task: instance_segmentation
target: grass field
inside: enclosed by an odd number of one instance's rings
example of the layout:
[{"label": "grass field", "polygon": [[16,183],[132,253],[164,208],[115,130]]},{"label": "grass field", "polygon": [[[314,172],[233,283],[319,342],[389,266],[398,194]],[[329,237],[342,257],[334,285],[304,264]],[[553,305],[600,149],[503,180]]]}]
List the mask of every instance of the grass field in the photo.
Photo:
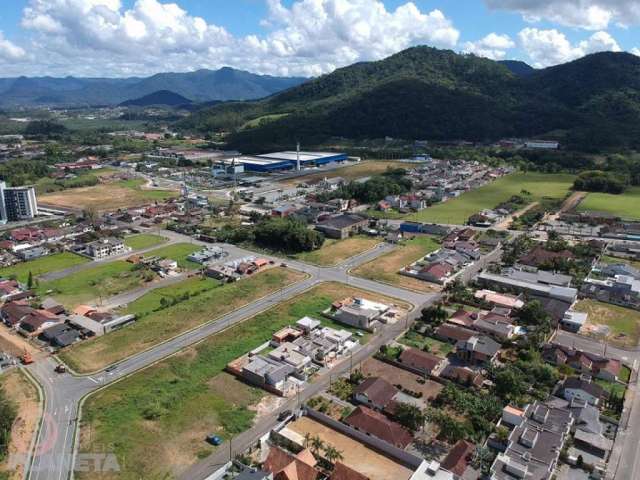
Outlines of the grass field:
[{"label": "grass field", "polygon": [[285,117],[289,115],[288,113],[282,113],[280,114],[276,114],[264,115],[260,117],[247,121],[241,128],[241,130],[255,128],[263,124],[269,123]]},{"label": "grass field", "polygon": [[[156,278],[155,275],[144,269],[138,270],[136,266],[123,260],[117,260],[77,272],[60,279],[40,283],[36,291],[42,295],[51,295],[64,305],[72,308],[80,304],[107,298],[139,287],[145,283]],[[199,250],[199,246],[186,243],[178,243],[150,251],[147,254],[176,260],[181,268],[194,269],[201,267],[197,264],[189,261],[185,258],[194,251]]]},{"label": "grass field", "polygon": [[[173,356],[98,392],[89,398],[84,406],[80,437],[80,451],[93,452],[100,448],[107,448],[115,453],[123,469],[116,475],[102,475],[105,480],[115,478],[126,480],[173,478],[215,448],[206,444],[204,438],[207,433],[215,433],[227,440],[250,427],[256,415],[252,405],[266,394],[222,374],[226,364],[267,341],[275,331],[307,315],[322,320],[320,313],[334,301],[348,295],[358,295],[374,299],[372,295],[342,284],[326,283],[278,305]],[[77,473],[78,478],[87,479],[90,475]],[[229,448],[227,442],[219,448]]]},{"label": "grass field", "polygon": [[149,234],[138,234],[126,237],[124,240],[125,245],[126,245],[134,250],[140,250],[150,248],[154,246],[159,245],[167,241],[166,238],[159,235]]},{"label": "grass field", "polygon": [[425,255],[439,248],[439,244],[434,238],[425,236],[418,236],[401,244],[393,251],[381,256],[374,260],[364,264],[353,270],[353,274],[364,278],[418,291],[433,291],[434,285],[416,279],[400,275],[398,272],[401,268],[411,263],[416,261]]},{"label": "grass field", "polygon": [[629,189],[625,193],[618,195],[607,194],[601,193],[589,193],[583,201],[578,206],[577,210],[581,212],[586,211],[603,212],[618,216],[624,219],[633,220],[640,220],[640,187],[634,187]]},{"label": "grass field", "polygon": [[407,217],[410,220],[422,222],[453,224],[465,224],[470,216],[484,209],[492,209],[512,196],[517,195],[523,190],[529,191],[531,195],[531,202],[538,201],[544,197],[557,198],[564,198],[572,184],[574,176],[567,174],[516,173],[499,179],[487,185],[463,194],[459,197],[423,210]]},{"label": "grass field", "polygon": [[26,282],[30,271],[34,278],[43,274],[62,270],[91,261],[84,257],[68,252],[63,252],[50,255],[26,262],[19,263],[10,267],[0,269],[0,277],[10,277],[15,276],[18,281],[22,282]]},{"label": "grass field", "polygon": [[640,339],[640,312],[634,310],[587,299],[578,302],[575,308],[578,311],[585,312],[589,314],[588,325],[605,325],[610,328],[610,333],[607,338],[610,342],[624,346],[637,346]]},{"label": "grass field", "polygon": [[356,236],[342,240],[327,239],[321,248],[315,251],[300,253],[295,256],[298,260],[322,266],[331,266],[339,264],[343,262],[349,258],[364,252],[374,247],[380,240],[376,238],[361,236]]},{"label": "grass field", "polygon": [[39,199],[43,204],[73,209],[94,209],[98,211],[107,211],[119,208],[134,207],[143,205],[177,196],[177,192],[165,190],[149,190],[142,188],[145,183],[143,179],[120,180],[113,183],[107,183],[89,187],[71,189],[40,196]]},{"label": "grass field", "polygon": [[640,261],[635,261],[630,259],[614,257],[606,255],[601,258],[602,262],[609,264],[626,264],[631,266],[637,269],[640,269]]},{"label": "grass field", "polygon": [[416,348],[423,351],[425,346],[428,346],[428,351],[433,354],[444,358],[453,350],[453,346],[449,343],[443,342],[433,338],[422,335],[414,330],[410,330],[402,337],[398,340],[401,344]]},{"label": "grass field", "polygon": [[[121,360],[132,354],[136,353],[221,316],[302,279],[304,275],[290,269],[274,268],[232,284],[221,284],[214,280],[195,277],[169,287],[153,290],[130,304],[122,313],[135,313],[139,320],[128,327],[85,342],[79,343],[64,351],[60,356],[75,370],[82,373],[96,370]],[[163,308],[161,303],[163,298],[170,306]],[[190,297],[180,301],[186,293]]]},{"label": "grass field", "polygon": [[409,168],[416,166],[405,162],[395,161],[384,161],[365,161],[330,170],[289,179],[282,181],[287,185],[296,185],[303,182],[311,184],[319,182],[325,178],[329,179],[332,178],[341,177],[347,181],[355,180],[361,178],[385,172],[389,167],[396,168],[404,167]]}]

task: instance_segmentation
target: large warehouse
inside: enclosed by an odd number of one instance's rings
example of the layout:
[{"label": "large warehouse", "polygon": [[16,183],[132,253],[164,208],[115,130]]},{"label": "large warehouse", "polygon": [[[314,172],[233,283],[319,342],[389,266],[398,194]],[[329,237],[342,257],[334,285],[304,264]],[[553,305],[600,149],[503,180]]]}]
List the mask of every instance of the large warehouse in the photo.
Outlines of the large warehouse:
[{"label": "large warehouse", "polygon": [[246,171],[271,172],[281,170],[295,169],[297,166],[298,155],[299,155],[300,167],[305,168],[324,165],[333,162],[342,162],[347,160],[347,155],[343,153],[317,152],[307,152],[285,151],[258,155],[238,157],[237,161],[243,164]]}]

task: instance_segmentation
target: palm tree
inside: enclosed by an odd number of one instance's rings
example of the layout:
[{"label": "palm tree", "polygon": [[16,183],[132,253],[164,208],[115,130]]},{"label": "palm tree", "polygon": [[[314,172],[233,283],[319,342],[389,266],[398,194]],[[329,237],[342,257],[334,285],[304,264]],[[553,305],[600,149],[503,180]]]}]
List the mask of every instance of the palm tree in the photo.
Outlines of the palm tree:
[{"label": "palm tree", "polygon": [[325,445],[321,438],[319,436],[315,436],[310,439],[310,441],[311,449],[314,454],[318,454],[318,452],[324,449]]},{"label": "palm tree", "polygon": [[311,435],[310,432],[306,432],[304,436],[304,442],[303,444],[305,448],[309,448],[310,443],[311,439]]},{"label": "palm tree", "polygon": [[324,456],[329,463],[334,464],[335,464],[336,461],[341,460],[344,458],[341,452],[337,449],[330,445],[329,445],[325,447],[324,452]]}]

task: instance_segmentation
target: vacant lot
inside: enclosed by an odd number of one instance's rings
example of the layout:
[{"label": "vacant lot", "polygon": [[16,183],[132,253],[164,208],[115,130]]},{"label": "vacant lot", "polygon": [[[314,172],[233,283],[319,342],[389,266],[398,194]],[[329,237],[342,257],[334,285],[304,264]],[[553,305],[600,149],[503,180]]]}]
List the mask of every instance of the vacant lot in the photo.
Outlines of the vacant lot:
[{"label": "vacant lot", "polygon": [[[226,440],[250,427],[255,414],[249,406],[264,394],[248,387],[238,382],[228,382],[225,389],[218,388],[219,377],[227,363],[268,341],[274,332],[306,315],[322,320],[321,313],[334,301],[348,295],[357,295],[373,299],[377,297],[342,284],[327,283],[271,308],[180,353],[100,391],[89,398],[84,408],[80,449],[84,452],[96,451],[100,447],[106,446],[117,455],[120,465],[124,467],[117,478],[127,479],[175,477],[213,448],[204,443],[204,435],[215,432]],[[226,443],[219,448],[229,448]],[[90,478],[84,475],[77,475],[81,478]]]},{"label": "vacant lot", "polygon": [[640,312],[633,310],[588,299],[582,300],[576,305],[576,310],[588,313],[589,317],[587,326],[605,325],[610,331],[607,339],[612,342],[624,346],[637,346],[640,339]]},{"label": "vacant lot", "polygon": [[618,195],[600,193],[589,193],[583,201],[579,205],[577,211],[584,211],[603,212],[618,216],[624,219],[633,220],[640,220],[640,187],[629,188],[625,193]]},{"label": "vacant lot", "polygon": [[353,270],[353,274],[368,279],[382,282],[413,290],[430,292],[437,288],[432,284],[408,277],[402,276],[398,272],[401,268],[416,261],[425,255],[439,248],[439,243],[434,238],[425,236],[419,236],[400,244],[395,250],[363,265]]},{"label": "vacant lot", "polygon": [[636,261],[624,258],[615,257],[606,255],[601,258],[602,262],[609,264],[626,264],[631,266],[637,269],[640,269],[640,261]]},{"label": "vacant lot", "polygon": [[0,276],[5,277],[11,277],[15,276],[18,281],[22,282],[26,282],[30,271],[34,278],[43,274],[62,270],[91,261],[84,257],[68,252],[64,252],[50,255],[26,262],[19,263],[10,267],[0,269]]},{"label": "vacant lot", "polygon": [[139,320],[128,327],[88,341],[74,345],[61,354],[62,359],[77,371],[84,373],[97,370],[205,323],[216,319],[244,305],[274,292],[287,285],[301,280],[304,275],[290,269],[274,268],[263,272],[236,283],[223,285],[212,279],[192,278],[173,286],[153,290],[129,305],[123,313],[135,313]]},{"label": "vacant lot", "polygon": [[136,235],[132,235],[125,238],[124,242],[126,245],[134,250],[140,250],[150,248],[163,243],[168,240],[164,237],[159,235],[151,234],[138,234]]},{"label": "vacant lot", "polygon": [[365,376],[381,377],[395,385],[402,385],[403,388],[423,394],[423,400],[434,399],[443,388],[443,385],[431,380],[426,380],[425,383],[421,383],[417,380],[422,380],[421,376],[412,373],[381,361],[374,358],[369,358],[361,365],[360,369]]},{"label": "vacant lot", "polygon": [[389,168],[412,168],[414,165],[405,162],[395,161],[365,161],[358,163],[326,171],[310,174],[282,181],[287,185],[295,185],[302,183],[314,184],[326,178],[328,179],[333,178],[340,177],[347,181],[354,180],[385,172]]},{"label": "vacant lot", "polygon": [[180,268],[191,270],[196,270],[202,267],[200,264],[188,260],[187,257],[194,252],[200,250],[202,247],[198,245],[186,243],[178,243],[163,247],[147,252],[146,256],[156,256],[176,260]]},{"label": "vacant lot", "polygon": [[444,358],[453,350],[453,346],[449,343],[443,342],[433,338],[425,336],[413,330],[409,330],[403,337],[398,340],[402,344],[422,350],[427,346],[429,352]]},{"label": "vacant lot", "polygon": [[14,402],[17,407],[17,416],[12,429],[9,443],[7,460],[0,462],[0,478],[10,480],[21,480],[24,476],[24,469],[21,464],[16,468],[9,468],[8,462],[10,455],[22,455],[29,451],[32,439],[36,431],[40,416],[40,404],[38,392],[33,384],[26,378],[25,374],[18,370],[13,370],[0,377],[0,385],[4,390],[10,400]]},{"label": "vacant lot", "polygon": [[92,187],[78,188],[40,196],[38,200],[43,204],[79,210],[84,209],[93,209],[97,211],[106,211],[129,207],[134,207],[143,205],[177,196],[176,192],[164,190],[153,190],[143,188],[145,181],[141,179],[133,179],[101,184]]},{"label": "vacant lot", "polygon": [[374,247],[380,240],[376,238],[361,236],[357,236],[341,240],[327,239],[319,250],[297,254],[296,258],[301,261],[322,266],[330,266],[340,264],[349,258],[364,252]]},{"label": "vacant lot", "polygon": [[492,209],[512,196],[520,194],[523,189],[531,193],[531,201],[538,201],[545,197],[554,198],[564,198],[572,184],[574,176],[566,174],[517,173],[502,178],[482,187],[463,194],[459,197],[423,210],[408,217],[408,219],[416,221],[450,224],[465,224],[470,216],[484,209]]}]

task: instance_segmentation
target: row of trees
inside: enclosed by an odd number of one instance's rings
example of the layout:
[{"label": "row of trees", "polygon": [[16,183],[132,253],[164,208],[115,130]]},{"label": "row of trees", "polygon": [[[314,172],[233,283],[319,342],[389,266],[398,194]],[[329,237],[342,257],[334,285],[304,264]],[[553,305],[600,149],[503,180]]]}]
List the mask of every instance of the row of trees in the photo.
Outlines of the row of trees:
[{"label": "row of trees", "polygon": [[365,182],[351,182],[341,187],[334,192],[318,195],[317,199],[321,202],[336,198],[354,199],[362,203],[369,203],[376,202],[383,199],[387,196],[404,194],[411,190],[412,184],[411,180],[405,177],[406,171],[403,169],[393,169],[381,175],[374,176]]}]

